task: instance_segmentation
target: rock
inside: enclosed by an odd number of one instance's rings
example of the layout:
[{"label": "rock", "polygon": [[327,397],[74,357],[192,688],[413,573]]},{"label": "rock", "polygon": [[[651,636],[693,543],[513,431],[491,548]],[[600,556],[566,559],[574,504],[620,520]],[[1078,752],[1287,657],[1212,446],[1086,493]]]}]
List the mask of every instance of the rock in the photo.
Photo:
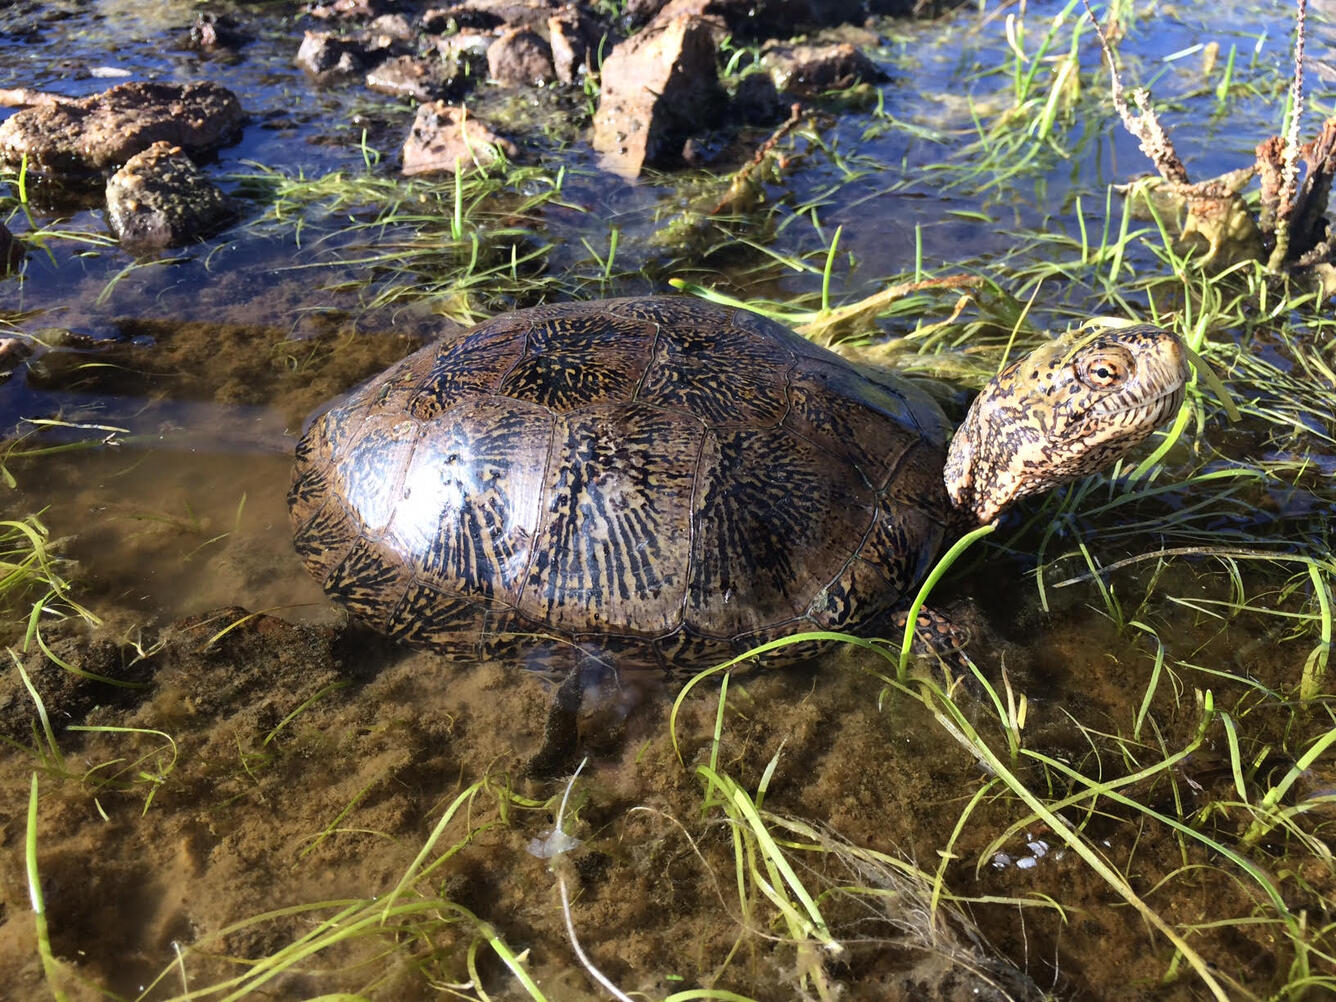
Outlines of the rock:
[{"label": "rock", "polygon": [[359,38],[340,36],[334,33],[307,30],[293,63],[319,82],[323,83],[360,73],[371,60],[365,42]]},{"label": "rock", "polygon": [[372,20],[368,26],[368,30],[374,34],[383,35],[394,40],[406,42],[412,41],[415,37],[415,30],[405,15],[401,13],[391,13],[379,16]]},{"label": "rock", "polygon": [[17,271],[26,256],[26,248],[0,221],[0,276]]},{"label": "rock", "polygon": [[435,44],[436,50],[445,58],[467,66],[481,76],[487,72],[487,52],[494,39],[492,35],[483,32],[469,30],[456,34],[437,38]]},{"label": "rock", "polygon": [[499,83],[512,86],[543,85],[554,82],[556,78],[551,49],[546,41],[531,29],[521,27],[505,29],[487,49],[488,71],[490,76]]},{"label": "rock", "polygon": [[180,148],[165,142],[158,142],[132,158],[110,178],[106,187],[107,223],[123,245],[136,250],[153,250],[189,243],[214,230],[231,215],[227,199],[220,190],[204,177]]},{"label": "rock", "polygon": [[730,99],[729,112],[734,120],[750,124],[761,125],[774,124],[782,118],[787,110],[771,77],[763,72],[754,72],[740,78]]},{"label": "rock", "polygon": [[471,78],[475,80],[484,80],[488,73],[488,50],[494,39],[489,33],[466,31],[461,33],[438,38],[435,43],[436,50],[452,73],[463,81]]},{"label": "rock", "polygon": [[651,18],[655,22],[670,20],[686,14],[718,20],[734,36],[753,39],[790,36],[802,27],[816,27],[861,21],[870,13],[898,13],[895,9],[882,10],[873,8],[915,8],[914,0],[666,0],[630,0],[626,10],[634,23]]},{"label": "rock", "polygon": [[188,31],[186,41],[187,47],[206,52],[235,49],[239,48],[250,40],[240,29],[239,25],[231,17],[210,12],[197,12],[194,22]]},{"label": "rock", "polygon": [[312,3],[309,12],[312,17],[323,20],[367,20],[392,11],[398,5],[392,0],[334,0],[328,3]]},{"label": "rock", "polygon": [[709,25],[697,17],[683,16],[666,23],[658,21],[614,48],[602,64],[599,108],[595,114],[593,143],[608,170],[626,177],[637,176],[645,163],[665,162],[677,156],[686,137],[712,125],[724,104],[715,64],[715,46]]},{"label": "rock", "polygon": [[245,116],[234,93],[219,85],[204,81],[185,85],[156,82],[129,82],[80,100],[31,107],[0,123],[0,162],[17,165],[26,153],[29,170],[38,174],[80,178],[112,169],[160,140],[195,154],[219,146],[239,131]]},{"label": "rock", "polygon": [[646,24],[658,14],[669,0],[626,0],[624,8],[625,15],[630,23],[636,25]]},{"label": "rock", "polygon": [[549,15],[557,8],[558,4],[549,0],[463,0],[450,6],[429,9],[421,15],[423,29],[431,33],[451,32],[466,28],[489,30],[505,27],[539,30],[544,26]]},{"label": "rock", "polygon": [[438,57],[428,60],[405,55],[390,58],[366,73],[366,84],[370,89],[397,97],[408,97],[422,103],[461,94],[466,87],[465,75]]},{"label": "rock", "polygon": [[547,28],[554,70],[558,80],[563,83],[573,83],[589,65],[590,55],[596,48],[600,34],[597,26],[580,7],[574,4],[569,4],[548,17]]},{"label": "rock", "polygon": [[[20,337],[8,336],[0,336],[0,383],[9,378],[20,365],[33,354],[33,347],[31,342]],[[0,269],[4,262],[0,261]],[[0,224],[1,231],[4,225]],[[0,276],[4,273],[1,269]]]},{"label": "rock", "polygon": [[470,114],[463,108],[438,101],[419,107],[410,135],[404,145],[402,171],[406,175],[449,172],[454,173],[462,169],[467,170],[474,165],[485,166],[499,160],[502,154],[511,159],[519,152],[513,143],[495,134],[485,122]]},{"label": "rock", "polygon": [[66,102],[72,99],[57,94],[21,87],[17,88],[0,88],[0,107],[9,107],[22,108],[40,104],[54,104]]},{"label": "rock", "polygon": [[810,45],[778,45],[767,47],[761,59],[778,90],[801,96],[811,95],[827,90],[844,88],[861,81],[874,81],[884,79],[885,75],[872,61],[849,42]]}]

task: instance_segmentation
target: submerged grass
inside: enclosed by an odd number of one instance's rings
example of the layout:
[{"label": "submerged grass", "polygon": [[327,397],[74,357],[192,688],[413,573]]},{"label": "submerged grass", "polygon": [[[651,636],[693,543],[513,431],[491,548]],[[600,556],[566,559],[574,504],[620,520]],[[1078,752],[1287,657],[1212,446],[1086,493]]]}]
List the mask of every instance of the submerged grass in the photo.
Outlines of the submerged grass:
[{"label": "submerged grass", "polygon": [[59,555],[59,547],[39,515],[30,515],[23,518],[0,521],[0,627],[9,642],[18,642],[25,650],[38,641],[43,623],[74,617],[93,625],[99,622],[98,617],[76,599],[69,576],[71,564]]},{"label": "submerged grass", "polygon": [[249,226],[255,234],[291,236],[305,260],[290,269],[325,273],[327,290],[359,292],[367,309],[424,301],[439,313],[469,323],[485,313],[532,302],[557,286],[556,280],[543,273],[550,242],[543,235],[542,209],[560,204],[565,173],[501,163],[444,179],[402,179],[371,169],[361,173],[338,171],[312,178],[254,164],[252,172],[234,178],[246,195],[269,206],[265,214]]}]

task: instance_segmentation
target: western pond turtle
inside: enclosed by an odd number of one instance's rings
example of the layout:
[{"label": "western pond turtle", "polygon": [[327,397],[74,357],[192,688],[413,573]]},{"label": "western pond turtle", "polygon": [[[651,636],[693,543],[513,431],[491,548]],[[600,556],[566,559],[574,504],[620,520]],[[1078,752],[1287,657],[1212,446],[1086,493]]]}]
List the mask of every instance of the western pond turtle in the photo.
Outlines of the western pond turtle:
[{"label": "western pond turtle", "polygon": [[897,374],[861,367],[754,313],[682,297],[658,296],[538,307],[505,314],[419,350],[315,418],[300,442],[289,500],[297,549],[330,596],[389,636],[463,658],[512,657],[544,670],[567,671],[592,654],[623,668],[700,669],[776,637],[808,630],[853,630],[908,603],[948,537],[963,525],[989,522],[1011,501],[1107,465],[1141,441],[1180,407],[1188,368],[1178,339],[1157,327],[1137,326],[1057,339],[1002,370],[977,398],[954,438],[942,410],[922,388]]}]

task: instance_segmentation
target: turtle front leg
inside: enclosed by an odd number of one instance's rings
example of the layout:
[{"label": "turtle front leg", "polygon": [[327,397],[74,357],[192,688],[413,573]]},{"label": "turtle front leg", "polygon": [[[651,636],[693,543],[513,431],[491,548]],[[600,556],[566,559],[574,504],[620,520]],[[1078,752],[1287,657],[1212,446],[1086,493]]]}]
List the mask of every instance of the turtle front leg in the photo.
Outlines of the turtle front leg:
[{"label": "turtle front leg", "polygon": [[544,729],[543,743],[525,765],[523,773],[536,779],[569,775],[582,758],[618,746],[632,705],[637,702],[635,686],[625,686],[616,666],[601,652],[576,646],[566,650],[567,659],[561,670],[559,685],[553,690]]},{"label": "turtle front leg", "polygon": [[577,758],[579,742],[579,719],[585,685],[584,672],[580,666],[568,673],[553,693],[544,729],[543,744],[524,766],[524,774],[536,778],[549,778],[570,773]]},{"label": "turtle front leg", "polygon": [[[963,669],[967,675],[969,671],[963,650],[971,639],[970,631],[954,622],[936,610],[924,607],[917,614],[911,651],[913,655],[940,661],[953,670]],[[895,630],[902,636],[908,621],[908,609],[895,611],[891,616],[891,622]]]}]

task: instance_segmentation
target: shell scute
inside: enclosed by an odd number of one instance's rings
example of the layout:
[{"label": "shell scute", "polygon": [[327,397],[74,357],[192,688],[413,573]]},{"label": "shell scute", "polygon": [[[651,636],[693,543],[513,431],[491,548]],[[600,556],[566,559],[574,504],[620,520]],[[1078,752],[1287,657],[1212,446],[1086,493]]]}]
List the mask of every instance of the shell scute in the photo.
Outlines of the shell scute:
[{"label": "shell scute", "polygon": [[[409,397],[406,408],[415,417],[426,422],[477,395],[493,393],[523,355],[526,339],[524,330],[507,330],[503,325],[500,329],[485,329],[445,343],[433,353],[422,354],[420,364],[406,364],[403,370],[402,383]],[[394,407],[393,398],[387,397],[381,401],[381,407]]]},{"label": "shell scute", "polygon": [[680,326],[664,332],[658,340],[636,398],[662,407],[687,409],[709,427],[740,424],[755,426],[774,425],[784,418],[788,405],[784,388],[794,359],[789,351],[764,338],[737,328],[708,329],[697,326]]},{"label": "shell scute", "polygon": [[365,422],[354,436],[343,445],[341,454],[335,462],[331,487],[335,495],[343,499],[348,508],[355,513],[364,533],[377,537],[382,534],[396,513],[401,496],[400,486],[404,471],[409,464],[421,433],[420,423],[410,418],[379,415]]},{"label": "shell scute", "polygon": [[409,585],[398,600],[386,605],[384,632],[392,638],[425,647],[449,657],[469,660],[479,656],[489,612],[489,603],[466,599],[432,584],[417,581]]},{"label": "shell scute", "polygon": [[521,614],[567,631],[593,626],[606,630],[631,630],[646,636],[665,632],[679,625],[691,554],[681,541],[681,532],[689,524],[695,478],[695,460],[704,430],[691,416],[636,403],[613,406],[592,407],[557,417],[533,559],[517,605]]},{"label": "shell scute", "polygon": [[790,408],[785,418],[785,426],[840,456],[857,468],[873,489],[882,489],[902,465],[906,453],[934,435],[932,429],[923,427],[917,418],[925,403],[910,391],[896,392],[867,380],[858,369],[835,362],[807,362],[794,369],[788,388]]},{"label": "shell scute", "polygon": [[654,341],[654,328],[648,324],[613,324],[608,316],[596,313],[589,315],[567,315],[532,324],[528,330],[524,352],[497,387],[500,394],[563,412],[600,403],[629,400],[641,378]]},{"label": "shell scute", "polygon": [[411,572],[395,552],[368,538],[357,538],[344,557],[330,572],[324,583],[328,594],[376,629],[386,633],[390,613],[406,591],[411,580]]},{"label": "shell scute", "polygon": [[710,438],[703,458],[693,531],[692,578],[688,599],[688,624],[705,635],[727,637],[754,633],[804,613],[814,593],[830,581],[852,554],[851,540],[861,539],[874,518],[874,496],[842,459],[782,428],[725,430]]},{"label": "shell scute", "polygon": [[293,508],[294,516],[300,515],[294,534],[294,546],[305,561],[309,571],[323,584],[327,581],[328,575],[342,560],[358,536],[359,528],[336,497],[326,494],[318,506]]},{"label": "shell scute", "polygon": [[494,397],[479,397],[457,406],[421,436],[405,469],[386,537],[418,576],[444,590],[466,597],[500,598],[512,604],[529,560],[537,526],[543,475],[550,447],[553,419],[546,410]]}]

